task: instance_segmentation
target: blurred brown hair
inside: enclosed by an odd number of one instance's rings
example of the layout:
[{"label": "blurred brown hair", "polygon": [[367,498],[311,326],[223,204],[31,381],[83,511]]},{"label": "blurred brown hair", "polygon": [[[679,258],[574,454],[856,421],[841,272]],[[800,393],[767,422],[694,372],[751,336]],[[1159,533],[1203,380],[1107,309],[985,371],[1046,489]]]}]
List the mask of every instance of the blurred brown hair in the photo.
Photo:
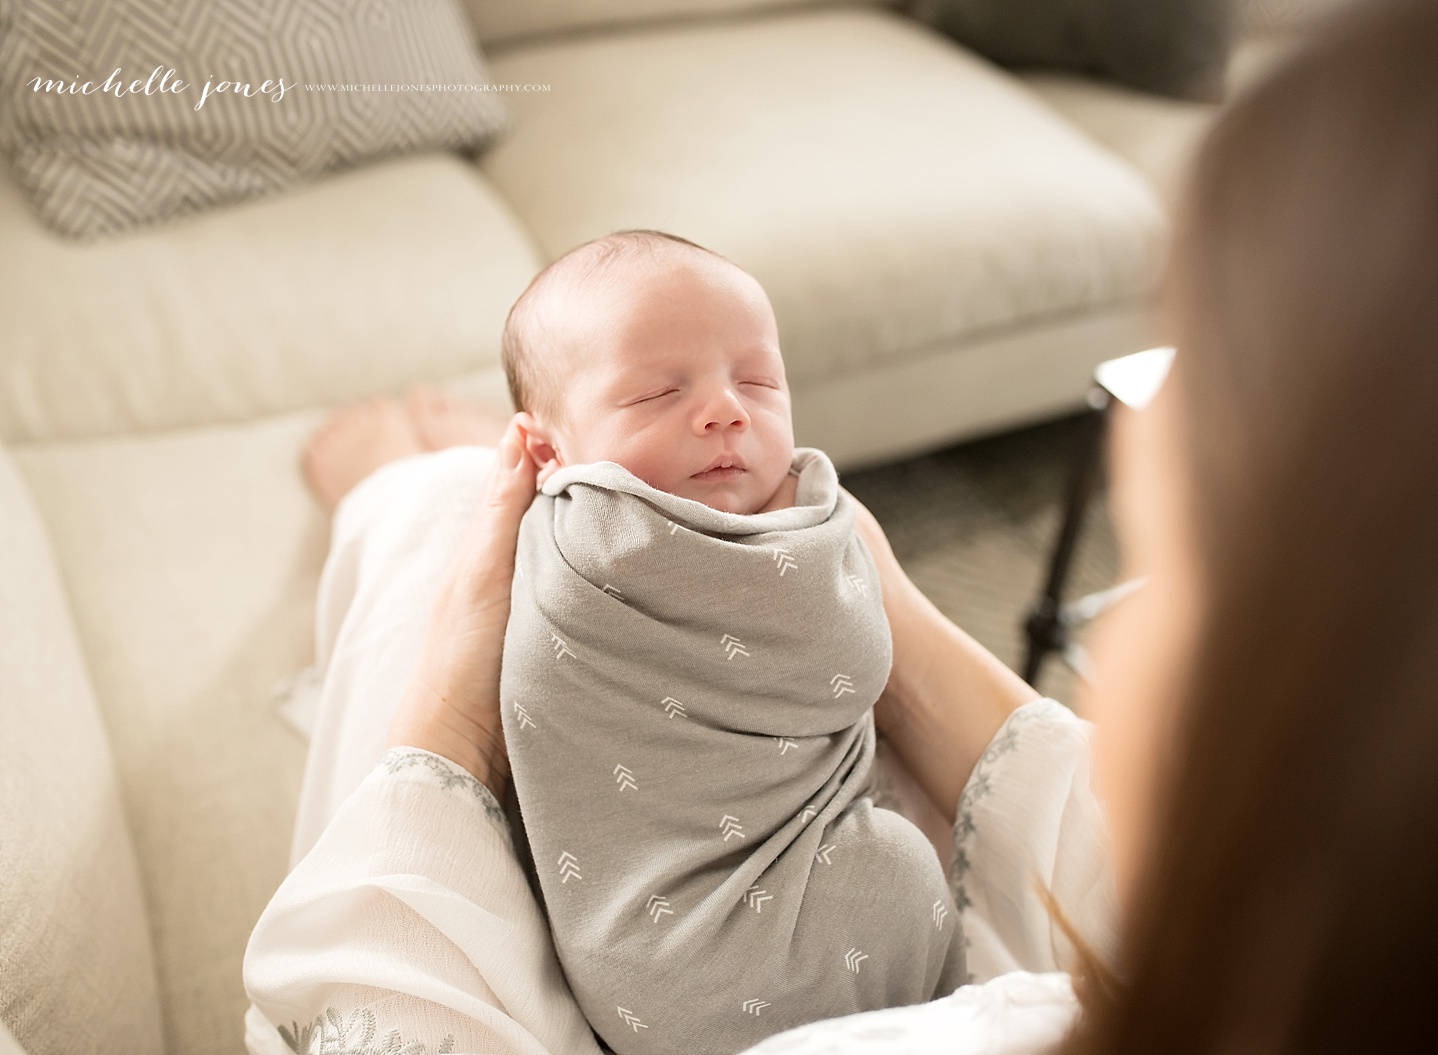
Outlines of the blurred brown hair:
[{"label": "blurred brown hair", "polygon": [[1349,10],[1218,121],[1200,154],[1184,208],[1167,294],[1180,349],[1176,364],[1206,620],[1181,697],[1179,754],[1163,798],[1152,854],[1124,924],[1121,989],[1115,998],[1090,1000],[1070,1053],[1141,1053],[1413,1052],[1438,1047],[1432,1000],[1438,995],[1438,2],[1376,0]]}]

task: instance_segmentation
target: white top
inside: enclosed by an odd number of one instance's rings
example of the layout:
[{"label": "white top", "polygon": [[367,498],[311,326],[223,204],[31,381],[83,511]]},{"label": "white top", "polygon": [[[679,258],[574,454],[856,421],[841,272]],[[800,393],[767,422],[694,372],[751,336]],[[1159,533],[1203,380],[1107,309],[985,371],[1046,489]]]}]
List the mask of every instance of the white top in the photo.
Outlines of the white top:
[{"label": "white top", "polygon": [[[514,856],[504,816],[488,791],[469,774],[441,757],[410,748],[391,751],[342,806],[318,842],[283,884],[256,927],[245,960],[245,983],[255,1006],[247,1017],[247,1042],[254,1055],[378,1051],[397,1032],[405,1051],[577,1055],[599,1051],[563,981],[539,911]],[[1111,880],[1099,812],[1089,788],[1089,727],[1052,700],[1039,700],[1015,712],[989,746],[963,794],[955,835],[955,888],[974,983],[930,1004],[868,1013],[811,1025],[771,1038],[752,1051],[877,1055],[928,1050],[979,1055],[1016,1055],[1052,1049],[1071,1024],[1076,1006],[1067,974],[1072,952],[1033,891],[1045,882],[1073,921],[1103,951],[1111,944]]]},{"label": "white top", "polygon": [[[369,477],[340,504],[318,602],[317,655],[325,675],[295,833],[295,865],[257,924],[245,957],[244,980],[253,1005],[246,1017],[246,1042],[254,1055],[363,1055],[402,1051],[408,1055],[598,1055],[599,1048],[564,982],[538,905],[513,852],[507,825],[491,793],[465,771],[437,755],[409,748],[383,752],[385,730],[419,654],[433,594],[480,497],[493,450],[455,448],[396,462]],[[753,1051],[885,1055],[929,1050],[978,1055],[1016,1055],[1052,1049],[1070,1025],[1077,1009],[1067,975],[1073,953],[1035,892],[1042,882],[1097,951],[1111,952],[1112,882],[1101,816],[1089,785],[1091,728],[1058,703],[1042,699],[1017,710],[994,738],[973,773],[959,803],[951,875],[973,983],[938,1001],[818,1023],[770,1038]]]}]

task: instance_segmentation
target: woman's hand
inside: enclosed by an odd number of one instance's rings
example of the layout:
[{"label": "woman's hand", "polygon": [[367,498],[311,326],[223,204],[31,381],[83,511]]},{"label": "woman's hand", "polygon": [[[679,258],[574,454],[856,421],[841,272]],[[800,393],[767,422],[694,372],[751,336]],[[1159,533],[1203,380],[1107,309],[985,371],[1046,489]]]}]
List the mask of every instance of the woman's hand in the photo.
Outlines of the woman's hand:
[{"label": "woman's hand", "polygon": [[507,623],[520,520],[535,496],[537,468],[526,450],[518,420],[511,420],[501,443],[482,501],[440,588],[420,660],[390,730],[389,745],[417,747],[441,755],[462,766],[502,798],[509,772],[499,709],[500,666]]},{"label": "woman's hand", "polygon": [[978,759],[1011,712],[1039,695],[978,642],[952,623],[915,586],[898,563],[876,518],[856,499],[856,529],[876,562],[893,641],[893,662],[889,682],[875,709],[875,724],[933,802],[952,824],[960,795]]}]

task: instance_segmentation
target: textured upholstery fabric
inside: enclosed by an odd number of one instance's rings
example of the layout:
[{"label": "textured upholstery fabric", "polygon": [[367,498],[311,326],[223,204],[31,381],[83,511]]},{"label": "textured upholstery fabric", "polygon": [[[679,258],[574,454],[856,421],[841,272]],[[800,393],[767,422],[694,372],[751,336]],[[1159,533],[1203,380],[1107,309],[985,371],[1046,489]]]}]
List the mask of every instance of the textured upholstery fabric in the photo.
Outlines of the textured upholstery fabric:
[{"label": "textured upholstery fabric", "polygon": [[1138,173],[1064,122],[1012,80],[936,34],[885,11],[862,9],[776,15],[740,22],[652,30],[513,49],[493,62],[498,79],[552,81],[553,92],[515,98],[520,132],[487,154],[482,167],[532,230],[546,259],[615,228],[645,226],[671,230],[727,255],[758,277],[775,305],[790,383],[796,388],[909,362],[1003,333],[1141,301],[1153,288],[1166,222],[1154,191]]},{"label": "textured upholstery fabric", "polygon": [[398,153],[440,149],[482,150],[502,129],[507,112],[498,93],[469,90],[339,91],[309,90],[308,84],[480,85],[488,80],[456,0],[283,0],[259,5],[249,0],[10,0],[0,44],[0,143],[44,222],[62,234],[89,239],[281,189],[333,170]]},{"label": "textured upholstery fabric", "polygon": [[72,1055],[83,1052],[152,1055],[160,1050],[160,1017],[147,920],[130,835],[122,809],[109,743],[94,700],[45,530],[7,453],[0,446],[0,848],[0,1018],[32,1055]]},{"label": "textured upholstery fabric", "polygon": [[[272,687],[312,661],[313,612],[318,577],[328,542],[326,520],[304,489],[297,469],[298,451],[323,414],[311,412],[251,424],[108,440],[34,445],[13,454],[50,528],[102,712],[108,725],[151,909],[167,1047],[174,1054],[240,1055],[245,1001],[240,971],[243,948],[254,923],[285,872],[305,746],[277,716]],[[85,962],[78,950],[54,961],[68,971]],[[70,1052],[112,1050],[100,1044]]]},{"label": "textured upholstery fabric", "polygon": [[539,265],[520,224],[472,166],[450,156],[432,155],[397,160],[335,177],[294,193],[226,208],[165,229],[145,231],[94,245],[70,245],[37,224],[12,183],[0,183],[0,437],[11,441],[85,436],[236,420],[355,398],[496,363],[503,318]]},{"label": "textured upholstery fabric", "polygon": [[[479,39],[487,45],[550,33],[612,28],[626,24],[751,14],[766,9],[812,5],[815,0],[609,0],[601,5],[589,0],[464,0],[470,20]],[[880,3],[894,3],[898,0],[869,0]]]}]

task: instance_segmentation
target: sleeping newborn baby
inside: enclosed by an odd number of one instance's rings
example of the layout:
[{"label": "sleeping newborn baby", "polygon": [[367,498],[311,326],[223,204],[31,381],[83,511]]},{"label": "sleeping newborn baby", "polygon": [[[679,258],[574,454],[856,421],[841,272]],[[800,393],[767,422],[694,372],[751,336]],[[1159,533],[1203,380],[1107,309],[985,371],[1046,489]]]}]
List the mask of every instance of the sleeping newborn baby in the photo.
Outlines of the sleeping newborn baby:
[{"label": "sleeping newborn baby", "polygon": [[738,1052],[773,1033],[821,1018],[925,1001],[953,990],[965,972],[953,905],[937,855],[918,828],[865,795],[876,750],[872,708],[889,676],[891,645],[874,562],[854,530],[854,503],[821,450],[793,447],[789,398],[772,309],[759,283],[726,259],[680,239],[643,230],[612,235],[576,249],[543,271],[512,309],[504,337],[505,368],[540,471],[541,490],[522,522],[501,686],[505,733],[517,796],[558,954],[575,996],[598,1034],[619,1055]]}]

